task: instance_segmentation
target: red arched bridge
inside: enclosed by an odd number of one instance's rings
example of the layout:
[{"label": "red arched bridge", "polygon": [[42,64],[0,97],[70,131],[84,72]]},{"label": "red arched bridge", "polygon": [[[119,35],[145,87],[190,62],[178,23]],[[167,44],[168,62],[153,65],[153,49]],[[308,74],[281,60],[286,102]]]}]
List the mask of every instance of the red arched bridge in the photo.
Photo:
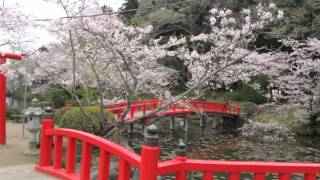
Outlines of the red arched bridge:
[{"label": "red arched bridge", "polygon": [[[179,102],[174,104],[173,104],[154,114],[154,116],[164,115],[169,116],[189,114],[200,112],[210,114],[210,113],[214,114],[218,114],[222,116],[240,117],[240,105],[234,105],[216,102],[203,101],[193,100],[183,100]],[[124,121],[129,122],[138,117],[145,115],[149,112],[155,111],[159,108],[163,107],[166,105],[164,101],[155,99],[149,100],[140,100],[132,101],[130,108],[126,117]],[[110,104],[106,106],[108,110],[114,113],[116,118],[120,118],[121,115],[125,110],[129,102],[118,102],[116,103]]]},{"label": "red arched bridge", "polygon": [[[240,180],[241,173],[250,173],[253,180],[265,180],[268,173],[277,173],[279,180],[290,180],[292,174],[302,174],[305,180],[315,180],[320,173],[320,163],[297,163],[275,162],[232,161],[212,160],[204,160],[188,159],[185,152],[184,146],[180,146],[176,157],[172,160],[164,161],[159,161],[160,149],[157,143],[157,132],[149,126],[147,132],[145,143],[141,149],[141,156],[119,145],[100,137],[95,136],[91,134],[75,130],[67,129],[55,129],[53,120],[44,119],[43,122],[39,164],[35,167],[36,170],[58,178],[69,180],[89,180],[91,177],[91,168],[92,152],[93,148],[99,148],[98,180],[109,180],[110,159],[111,155],[117,157],[119,161],[118,166],[118,180],[129,180],[131,175],[131,166],[139,170],[140,180],[156,180],[158,176],[169,175],[173,176],[178,180],[186,180],[188,172],[202,172],[202,180],[213,180],[214,174],[218,172],[223,172],[228,174],[228,179],[233,180]],[[76,152],[78,143],[82,143],[80,170],[76,170]],[[63,149],[64,138],[67,142],[65,157]],[[65,167],[61,164],[65,158]],[[54,149],[51,148],[54,143]]]}]

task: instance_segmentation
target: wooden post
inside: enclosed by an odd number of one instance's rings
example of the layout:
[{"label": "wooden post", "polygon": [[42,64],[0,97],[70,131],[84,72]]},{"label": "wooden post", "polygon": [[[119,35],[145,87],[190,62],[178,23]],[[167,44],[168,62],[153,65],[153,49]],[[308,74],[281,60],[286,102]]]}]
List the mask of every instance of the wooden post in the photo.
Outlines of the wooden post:
[{"label": "wooden post", "polygon": [[134,124],[132,123],[130,123],[128,127],[128,134],[132,134],[133,132]]},{"label": "wooden post", "polygon": [[50,164],[51,159],[52,145],[53,137],[51,136],[47,136],[46,133],[47,130],[55,128],[54,127],[54,121],[51,119],[44,119],[42,122],[41,139],[40,150],[39,167],[49,166]]},{"label": "wooden post", "polygon": [[172,117],[170,121],[170,130],[174,130],[175,124],[175,117]]},{"label": "wooden post", "polygon": [[5,145],[6,143],[6,78],[4,74],[0,73],[0,145]]},{"label": "wooden post", "polygon": [[156,126],[155,125],[151,125],[146,129],[145,138],[145,144],[142,148],[141,159],[140,180],[156,180],[157,178],[158,164],[160,153],[160,149],[158,143],[159,139],[158,134],[158,130]]},{"label": "wooden post", "polygon": [[184,119],[183,121],[184,123],[184,131],[186,131],[187,133],[188,129],[188,121]]}]

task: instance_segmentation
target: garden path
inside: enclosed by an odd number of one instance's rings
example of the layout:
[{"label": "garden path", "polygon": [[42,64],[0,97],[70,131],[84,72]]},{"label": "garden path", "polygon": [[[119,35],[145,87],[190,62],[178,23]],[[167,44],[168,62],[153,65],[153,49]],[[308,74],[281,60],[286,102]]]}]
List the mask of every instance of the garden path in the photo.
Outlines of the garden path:
[{"label": "garden path", "polygon": [[38,156],[30,156],[24,155],[24,151],[28,148],[28,138],[22,138],[22,124],[7,122],[7,145],[0,145],[0,179],[7,180],[27,179],[38,180],[52,180],[56,179],[37,172],[34,169],[35,164],[38,162]]}]

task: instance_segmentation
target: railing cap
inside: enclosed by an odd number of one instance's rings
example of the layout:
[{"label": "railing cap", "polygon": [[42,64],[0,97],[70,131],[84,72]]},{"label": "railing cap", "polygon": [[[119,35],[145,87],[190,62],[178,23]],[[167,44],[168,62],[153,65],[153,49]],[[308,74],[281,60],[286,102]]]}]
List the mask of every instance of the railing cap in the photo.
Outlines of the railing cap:
[{"label": "railing cap", "polygon": [[52,107],[48,106],[49,107],[46,107],[43,114],[43,118],[46,119],[53,119],[54,115],[54,111]]},{"label": "railing cap", "polygon": [[177,156],[181,157],[185,157],[186,155],[186,145],[183,140],[184,139],[179,139],[178,148],[178,149],[176,153]]},{"label": "railing cap", "polygon": [[145,135],[145,143],[143,143],[147,146],[158,146],[159,144],[158,127],[155,125],[153,124],[151,125],[146,128]]}]

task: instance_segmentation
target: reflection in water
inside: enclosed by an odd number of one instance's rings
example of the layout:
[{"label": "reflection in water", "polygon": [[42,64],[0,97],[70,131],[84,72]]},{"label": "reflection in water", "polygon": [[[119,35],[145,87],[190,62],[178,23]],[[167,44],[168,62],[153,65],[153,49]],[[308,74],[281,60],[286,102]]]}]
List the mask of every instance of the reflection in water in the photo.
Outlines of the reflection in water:
[{"label": "reflection in water", "polygon": [[[182,126],[176,126],[174,131],[170,130],[169,125],[169,121],[162,121],[160,124],[159,131],[161,154],[161,160],[168,160],[174,158],[177,147],[178,140],[182,138],[184,139],[187,145],[187,152],[188,158],[197,159],[226,160],[251,160],[293,162],[320,162],[320,147],[319,143],[314,143],[309,139],[305,138],[295,139],[285,139],[281,141],[266,140],[265,138],[259,137],[248,138],[242,136],[237,131],[224,128],[213,129],[211,127],[200,128],[197,121],[190,121],[188,124],[188,130],[184,131]],[[130,140],[130,145],[136,152],[140,153],[140,148],[143,143],[143,137],[140,130],[135,129]],[[201,179],[201,174],[197,173],[192,173],[192,177],[187,179]],[[214,176],[218,179],[225,179],[227,178],[226,174],[221,173]],[[252,175],[250,174],[242,174],[240,179],[251,179]],[[269,174],[266,179],[277,179],[277,175]],[[292,179],[301,179],[301,176],[294,175]],[[163,179],[170,179],[172,178],[166,177]]]}]

